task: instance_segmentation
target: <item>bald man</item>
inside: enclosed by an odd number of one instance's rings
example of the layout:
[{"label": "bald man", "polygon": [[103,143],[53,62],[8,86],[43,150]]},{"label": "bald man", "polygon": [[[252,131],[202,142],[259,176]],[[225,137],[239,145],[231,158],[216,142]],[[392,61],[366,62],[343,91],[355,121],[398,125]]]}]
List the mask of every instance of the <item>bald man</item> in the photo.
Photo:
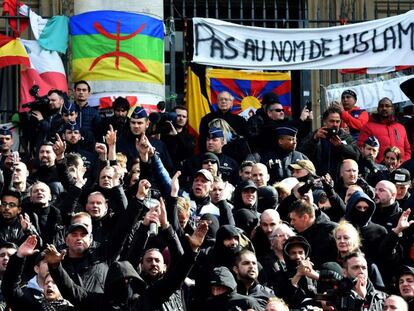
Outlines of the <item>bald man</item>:
[{"label": "bald man", "polygon": [[253,244],[256,252],[257,258],[261,259],[272,252],[271,245],[269,238],[270,235],[281,222],[279,214],[276,210],[272,209],[265,209],[260,216],[259,226],[256,229],[256,231],[252,239]]},{"label": "bald man", "polygon": [[401,297],[396,295],[390,295],[385,301],[383,310],[386,311],[408,311],[408,305],[406,301]]},{"label": "bald man", "polygon": [[402,210],[399,205],[398,201],[396,201],[397,190],[395,184],[387,180],[381,180],[375,187],[375,196],[376,210],[372,218],[372,221],[385,227],[389,231],[396,226],[400,217],[402,213]]}]

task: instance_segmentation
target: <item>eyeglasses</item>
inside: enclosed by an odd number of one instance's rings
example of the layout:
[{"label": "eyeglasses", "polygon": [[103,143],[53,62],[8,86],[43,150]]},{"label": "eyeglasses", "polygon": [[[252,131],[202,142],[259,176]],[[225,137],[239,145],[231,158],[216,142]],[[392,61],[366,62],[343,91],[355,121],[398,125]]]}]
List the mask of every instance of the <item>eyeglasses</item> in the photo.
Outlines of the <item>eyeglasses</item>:
[{"label": "eyeglasses", "polygon": [[284,112],[284,109],[269,109],[270,112]]},{"label": "eyeglasses", "polygon": [[3,207],[7,207],[14,208],[18,206],[16,203],[12,202],[2,202],[1,205]]}]

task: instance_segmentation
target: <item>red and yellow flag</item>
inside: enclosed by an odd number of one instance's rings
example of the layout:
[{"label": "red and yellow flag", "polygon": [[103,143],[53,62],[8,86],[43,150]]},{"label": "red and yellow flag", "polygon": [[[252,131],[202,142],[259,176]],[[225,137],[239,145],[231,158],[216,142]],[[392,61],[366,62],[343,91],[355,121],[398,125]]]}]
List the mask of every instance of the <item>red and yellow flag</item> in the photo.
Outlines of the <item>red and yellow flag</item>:
[{"label": "red and yellow flag", "polygon": [[30,62],[29,57],[23,45],[19,39],[10,37],[0,34],[0,68],[13,65],[21,65],[30,66]]}]

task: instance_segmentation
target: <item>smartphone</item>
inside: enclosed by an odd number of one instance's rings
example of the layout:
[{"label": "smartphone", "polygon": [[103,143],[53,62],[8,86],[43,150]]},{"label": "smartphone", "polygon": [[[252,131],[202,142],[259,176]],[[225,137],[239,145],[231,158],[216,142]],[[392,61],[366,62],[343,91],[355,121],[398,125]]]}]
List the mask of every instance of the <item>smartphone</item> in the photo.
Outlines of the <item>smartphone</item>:
[{"label": "smartphone", "polygon": [[306,108],[310,111],[312,111],[312,102],[309,100],[307,100],[305,106],[306,104]]},{"label": "smartphone", "polygon": [[12,156],[13,154],[13,163],[16,164],[19,160],[19,152],[17,151],[13,151]]}]

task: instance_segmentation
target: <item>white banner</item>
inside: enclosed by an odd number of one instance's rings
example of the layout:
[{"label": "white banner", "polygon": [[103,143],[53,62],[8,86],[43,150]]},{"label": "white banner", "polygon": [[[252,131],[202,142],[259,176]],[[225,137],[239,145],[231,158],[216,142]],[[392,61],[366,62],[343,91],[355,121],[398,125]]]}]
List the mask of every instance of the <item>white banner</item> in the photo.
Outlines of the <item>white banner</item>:
[{"label": "white banner", "polygon": [[344,90],[351,89],[357,94],[357,106],[366,109],[372,109],[377,107],[380,99],[386,97],[390,98],[394,104],[410,100],[400,89],[400,84],[409,79],[414,78],[414,74],[409,76],[405,76],[383,81],[379,81],[367,82],[366,80],[362,80],[360,85],[346,86],[342,83],[328,86],[326,90],[327,100],[328,105],[335,100],[341,102],[341,95]]},{"label": "white banner", "polygon": [[193,62],[207,65],[248,69],[287,70],[361,68],[407,65],[414,65],[414,10],[401,15],[360,23],[334,27],[324,28],[290,29],[276,29],[245,26],[208,18],[193,18],[193,25],[194,49]]}]

